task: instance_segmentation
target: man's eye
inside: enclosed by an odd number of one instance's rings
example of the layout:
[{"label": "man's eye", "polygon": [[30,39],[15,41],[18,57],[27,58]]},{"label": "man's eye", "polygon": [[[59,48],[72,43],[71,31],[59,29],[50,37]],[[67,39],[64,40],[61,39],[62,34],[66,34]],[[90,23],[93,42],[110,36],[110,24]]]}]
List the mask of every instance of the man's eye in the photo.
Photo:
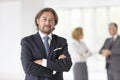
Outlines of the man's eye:
[{"label": "man's eye", "polygon": [[52,22],[55,20],[53,19],[48,20],[51,22]]},{"label": "man's eye", "polygon": [[46,19],[42,19],[45,21],[46,21]]}]

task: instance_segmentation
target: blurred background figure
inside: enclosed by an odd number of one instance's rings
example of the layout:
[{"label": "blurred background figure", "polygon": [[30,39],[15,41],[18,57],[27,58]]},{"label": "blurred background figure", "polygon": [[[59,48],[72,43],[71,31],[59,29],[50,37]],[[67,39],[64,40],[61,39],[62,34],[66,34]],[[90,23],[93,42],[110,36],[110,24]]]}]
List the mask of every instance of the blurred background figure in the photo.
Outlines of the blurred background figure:
[{"label": "blurred background figure", "polygon": [[88,80],[88,73],[87,66],[86,62],[87,58],[91,56],[91,53],[86,45],[82,40],[84,35],[83,33],[83,29],[80,27],[78,27],[74,29],[72,33],[73,42],[71,46],[69,47],[71,47],[70,50],[71,56],[73,60],[74,66],[73,66],[74,80]]},{"label": "blurred background figure", "polygon": [[101,53],[104,57],[105,55],[106,61],[106,66],[107,72],[108,80],[120,80],[120,63],[119,65],[120,57],[120,36],[118,34],[118,27],[116,23],[111,23],[110,22],[109,27],[108,31],[109,29],[109,35],[110,33],[111,37],[106,39],[105,42],[100,51],[100,55]]}]

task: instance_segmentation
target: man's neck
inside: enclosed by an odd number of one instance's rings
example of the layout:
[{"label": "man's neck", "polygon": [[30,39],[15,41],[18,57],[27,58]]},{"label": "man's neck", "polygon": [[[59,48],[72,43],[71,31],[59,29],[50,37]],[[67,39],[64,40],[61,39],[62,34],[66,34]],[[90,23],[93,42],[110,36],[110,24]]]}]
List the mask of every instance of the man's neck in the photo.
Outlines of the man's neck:
[{"label": "man's neck", "polygon": [[113,35],[110,36],[114,37],[118,35],[117,33]]},{"label": "man's neck", "polygon": [[49,34],[44,33],[40,31],[39,32],[39,33],[41,37],[47,36],[51,37],[49,38],[52,39],[52,34],[51,33]]},{"label": "man's neck", "polygon": [[114,35],[112,35],[112,38],[116,39],[118,35],[117,33]]},{"label": "man's neck", "polygon": [[39,30],[39,33],[43,35],[50,35],[47,33],[43,32]]}]

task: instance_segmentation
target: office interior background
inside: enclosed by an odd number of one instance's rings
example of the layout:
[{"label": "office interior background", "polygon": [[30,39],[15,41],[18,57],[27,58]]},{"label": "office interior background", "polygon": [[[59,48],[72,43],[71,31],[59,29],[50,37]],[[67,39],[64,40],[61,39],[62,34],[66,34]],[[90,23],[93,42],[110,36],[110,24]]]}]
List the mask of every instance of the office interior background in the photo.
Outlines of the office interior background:
[{"label": "office interior background", "polygon": [[[92,57],[89,58],[87,62],[88,66],[89,78],[89,80],[107,80],[104,57],[100,55],[99,54],[98,52],[102,45],[103,45],[104,41],[107,37],[109,37],[108,29],[108,25],[110,22],[114,22],[118,24],[119,28],[118,34],[119,32],[120,34],[120,0],[0,0],[0,80],[24,80],[24,74],[21,63],[20,58],[20,53],[21,49],[20,42],[21,38],[33,34],[37,32],[36,27],[34,23],[34,18],[37,12],[41,9],[45,7],[50,7],[55,9],[59,17],[59,21],[54,32],[53,33],[57,34],[57,35],[65,37],[68,41],[69,46],[70,45],[72,41],[71,37],[71,33],[74,28],[79,26],[83,28],[84,30],[84,41],[87,45],[93,54]],[[65,72],[64,75],[64,79],[67,80],[74,80],[73,77],[72,67],[69,72]]]}]

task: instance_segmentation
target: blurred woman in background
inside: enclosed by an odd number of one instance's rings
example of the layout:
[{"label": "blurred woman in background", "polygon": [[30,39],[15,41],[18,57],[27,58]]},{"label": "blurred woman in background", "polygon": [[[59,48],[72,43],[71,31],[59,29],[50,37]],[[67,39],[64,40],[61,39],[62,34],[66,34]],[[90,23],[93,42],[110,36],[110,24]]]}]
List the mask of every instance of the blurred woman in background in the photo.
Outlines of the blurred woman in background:
[{"label": "blurred woman in background", "polygon": [[80,27],[78,27],[74,29],[72,33],[73,42],[72,43],[70,50],[71,56],[73,60],[74,65],[73,66],[74,80],[88,80],[88,72],[87,68],[86,61],[89,56],[91,56],[91,53],[86,45],[82,40],[84,35],[83,34],[83,29]]}]

